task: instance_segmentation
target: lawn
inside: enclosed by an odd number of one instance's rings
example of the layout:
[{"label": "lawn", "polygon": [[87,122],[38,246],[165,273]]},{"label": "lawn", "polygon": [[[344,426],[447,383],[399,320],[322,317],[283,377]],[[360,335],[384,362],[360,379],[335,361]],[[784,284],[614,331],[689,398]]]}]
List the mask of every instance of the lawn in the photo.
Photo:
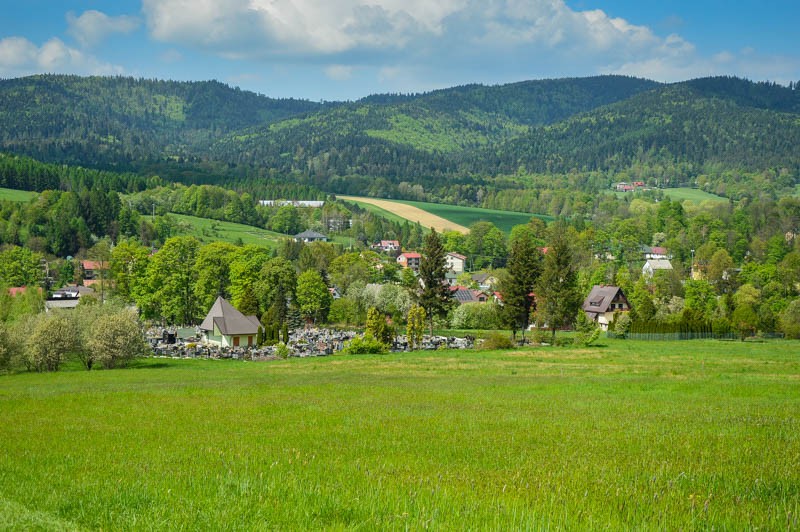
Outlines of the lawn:
[{"label": "lawn", "polygon": [[4,188],[0,188],[0,200],[26,202],[28,201],[38,194],[35,192]]},{"label": "lawn", "polygon": [[750,343],[705,341],[661,343],[604,340],[605,346],[589,348],[531,348],[510,352],[444,351],[376,356],[338,356],[265,362],[146,359],[127,370],[0,376],[0,529],[320,529],[558,529],[796,529],[800,524],[800,361],[797,342]]},{"label": "lawn", "polygon": [[290,236],[248,225],[170,213],[169,216],[174,218],[179,224],[178,233],[182,236],[193,236],[204,243],[220,241],[235,243],[240,239],[245,244],[253,244],[273,248],[277,246],[281,240]]}]

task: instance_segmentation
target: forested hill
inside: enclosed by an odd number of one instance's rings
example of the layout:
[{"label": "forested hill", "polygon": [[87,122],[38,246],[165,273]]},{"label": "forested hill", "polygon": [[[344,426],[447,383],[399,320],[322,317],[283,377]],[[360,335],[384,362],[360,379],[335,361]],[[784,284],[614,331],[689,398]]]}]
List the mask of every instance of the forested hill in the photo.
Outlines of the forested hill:
[{"label": "forested hill", "polygon": [[[515,188],[527,186],[525,175],[559,175],[600,172],[604,177],[585,176],[580,187],[604,188],[610,180],[628,176],[661,184],[692,184],[707,175],[718,193],[726,193],[726,184],[764,171],[774,174],[775,189],[786,189],[797,183],[800,165],[800,89],[727,77],[708,78],[667,85],[629,77],[617,76],[531,81],[494,86],[468,85],[413,95],[374,95],[355,102],[319,104],[295,99],[276,100],[214,82],[174,82],[115,77],[38,76],[0,81],[0,150],[28,155],[49,163],[69,163],[91,168],[158,175],[167,180],[202,181],[270,179],[297,182],[335,192],[355,192],[421,199],[419,186],[434,200],[450,197],[449,187],[465,185],[474,193],[478,188]],[[418,186],[413,197],[400,190],[401,183]]]},{"label": "forested hill", "polygon": [[47,162],[62,162],[95,167],[135,171],[147,162],[195,158],[217,138],[235,130],[276,121],[317,110],[321,105],[303,100],[269,98],[214,81],[182,82],[136,79],[128,77],[84,77],[60,75],[40,75],[23,78],[0,80],[0,146],[2,150],[26,154]]},{"label": "forested hill", "polygon": [[558,123],[535,129],[504,144],[500,149],[482,153],[472,164],[485,163],[484,169],[491,167],[500,173],[516,171],[522,164],[528,171],[563,173],[573,169],[584,170],[623,171],[637,164],[666,165],[672,168],[675,178],[698,173],[713,167],[730,170],[757,171],[776,168],[787,169],[796,177],[800,164],[800,91],[769,84],[755,84],[732,78],[710,78],[666,86],[568,119]]}]

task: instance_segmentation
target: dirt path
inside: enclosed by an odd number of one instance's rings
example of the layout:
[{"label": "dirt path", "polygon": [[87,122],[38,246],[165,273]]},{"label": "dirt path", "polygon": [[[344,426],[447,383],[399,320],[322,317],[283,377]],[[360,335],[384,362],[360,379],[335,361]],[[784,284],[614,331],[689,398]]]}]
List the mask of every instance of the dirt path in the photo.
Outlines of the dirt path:
[{"label": "dirt path", "polygon": [[381,208],[403,218],[415,223],[419,222],[423,227],[432,228],[439,232],[447,230],[454,230],[465,234],[470,231],[465,227],[435,215],[413,206],[388,200],[365,197],[345,196],[337,195],[337,197],[345,200],[370,204]]}]

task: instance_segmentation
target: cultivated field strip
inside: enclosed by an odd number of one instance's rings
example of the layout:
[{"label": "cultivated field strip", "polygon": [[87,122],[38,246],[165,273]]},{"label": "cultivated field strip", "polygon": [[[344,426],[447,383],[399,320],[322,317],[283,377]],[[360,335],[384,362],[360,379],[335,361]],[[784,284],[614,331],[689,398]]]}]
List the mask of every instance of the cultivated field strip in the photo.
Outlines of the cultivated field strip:
[{"label": "cultivated field strip", "polygon": [[450,230],[454,230],[465,234],[470,231],[465,227],[435,215],[413,206],[388,200],[364,197],[346,196],[337,196],[338,198],[349,201],[371,204],[381,208],[403,218],[415,223],[418,222],[424,227],[434,229],[439,232]]}]

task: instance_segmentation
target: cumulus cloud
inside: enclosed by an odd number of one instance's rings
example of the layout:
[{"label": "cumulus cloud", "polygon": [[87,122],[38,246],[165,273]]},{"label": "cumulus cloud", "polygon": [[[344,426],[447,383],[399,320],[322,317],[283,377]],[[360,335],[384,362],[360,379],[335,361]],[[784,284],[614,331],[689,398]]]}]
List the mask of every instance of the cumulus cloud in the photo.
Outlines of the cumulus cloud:
[{"label": "cumulus cloud", "polygon": [[413,80],[403,79],[402,85],[439,86],[468,81],[498,82],[547,76],[582,75],[603,72],[624,73],[665,80],[683,79],[691,73],[701,73],[724,63],[725,56],[700,58],[693,44],[676,34],[661,36],[648,27],[596,10],[575,10],[560,0],[292,0],[143,0],[142,10],[150,36],[158,41],[201,50],[231,59],[318,63],[321,71],[331,79],[347,79],[356,69],[371,69],[376,79],[388,89],[395,89],[401,78],[396,72],[417,76]]},{"label": "cumulus cloud", "polygon": [[66,17],[68,25],[67,33],[74,38],[84,47],[92,47],[102,42],[109,36],[116,33],[128,34],[136,30],[140,25],[140,21],[135,17],[125,15],[116,17],[111,17],[99,11],[89,10],[78,16],[71,12],[67,13]]},{"label": "cumulus cloud", "polygon": [[102,62],[90,55],[68,46],[58,38],[51,38],[40,47],[23,37],[12,36],[0,40],[0,73],[4,76],[18,76],[44,72],[53,73],[69,73],[91,75],[103,75],[120,74],[124,70],[120,67]]}]

